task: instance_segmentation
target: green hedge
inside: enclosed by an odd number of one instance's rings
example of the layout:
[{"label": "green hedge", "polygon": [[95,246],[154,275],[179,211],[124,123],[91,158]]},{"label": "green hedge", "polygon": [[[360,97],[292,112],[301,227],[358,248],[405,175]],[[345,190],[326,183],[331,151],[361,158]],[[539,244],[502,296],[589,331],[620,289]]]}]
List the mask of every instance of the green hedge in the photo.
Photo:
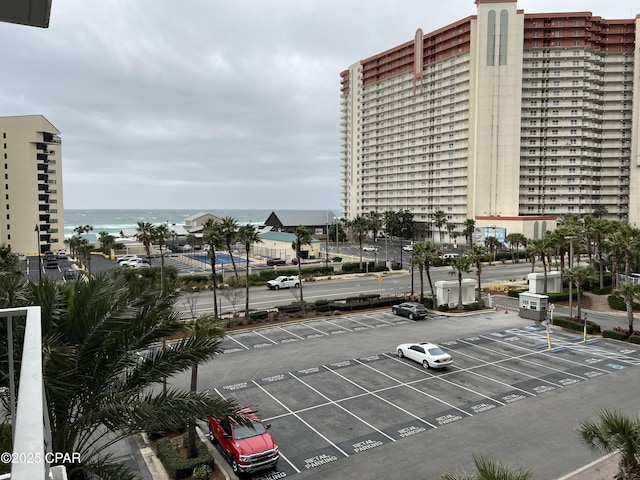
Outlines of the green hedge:
[{"label": "green hedge", "polygon": [[604,330],[602,333],[603,338],[610,338],[618,340],[626,340],[627,336],[623,333],[615,330]]},{"label": "green hedge", "polygon": [[332,311],[339,311],[339,312],[360,310],[364,309],[379,308],[393,305],[405,301],[405,297],[386,297],[384,298],[372,299],[367,301],[339,302],[331,302],[330,307]]},{"label": "green hedge", "polygon": [[192,459],[182,459],[178,454],[172,440],[166,437],[160,439],[156,444],[156,452],[158,457],[162,462],[170,478],[177,480],[191,476],[195,468],[201,465],[214,466],[214,458],[207,448],[207,446],[199,439],[196,440],[197,444],[197,457]]},{"label": "green hedge", "polygon": [[629,340],[630,343],[639,344],[640,344],[640,335],[634,335],[630,336],[628,340]]},{"label": "green hedge", "polygon": [[[558,317],[553,320],[554,325],[572,330],[579,331],[584,331],[584,325],[582,322],[571,320],[565,317]],[[591,321],[587,321],[587,333],[590,334],[600,333],[601,329],[599,325]]]},{"label": "green hedge", "polygon": [[[608,303],[610,307],[617,310],[626,311],[626,304],[623,298],[617,294],[613,294],[608,297]],[[640,306],[637,302],[633,302],[633,311],[637,311],[640,310]]]}]

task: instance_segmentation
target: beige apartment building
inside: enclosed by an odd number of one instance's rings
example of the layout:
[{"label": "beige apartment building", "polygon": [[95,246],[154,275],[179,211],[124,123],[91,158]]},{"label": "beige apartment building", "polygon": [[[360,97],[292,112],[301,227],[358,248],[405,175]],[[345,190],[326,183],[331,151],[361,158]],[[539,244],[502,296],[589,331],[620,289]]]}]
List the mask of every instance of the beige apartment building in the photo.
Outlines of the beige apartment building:
[{"label": "beige apartment building", "polygon": [[[526,13],[517,7],[517,0],[475,0],[478,13],[426,34],[419,28],[412,40],[356,63],[341,73],[341,214],[349,218],[372,211],[410,210],[417,222],[431,223],[430,214],[441,209],[460,232],[466,219],[475,219],[477,227],[498,227],[536,239],[546,230],[555,228],[557,217],[568,214],[591,214],[599,205],[607,208],[606,218],[640,225],[640,158],[638,153],[640,88],[639,15],[634,19],[606,20],[590,12]],[[438,231],[432,227],[432,238],[438,242]]]},{"label": "beige apartment building", "polygon": [[65,248],[64,243],[64,219],[60,132],[42,115],[31,115],[27,116],[0,117],[0,132],[4,185],[0,211],[0,244],[9,245],[14,253],[33,255]]}]

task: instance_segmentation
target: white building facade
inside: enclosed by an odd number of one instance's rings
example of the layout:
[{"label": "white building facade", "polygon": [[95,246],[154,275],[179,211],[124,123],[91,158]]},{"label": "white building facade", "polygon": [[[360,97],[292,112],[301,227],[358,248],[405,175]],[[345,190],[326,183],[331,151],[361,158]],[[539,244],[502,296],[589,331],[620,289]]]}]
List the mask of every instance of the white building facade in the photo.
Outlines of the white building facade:
[{"label": "white building facade", "polygon": [[518,9],[516,0],[476,0],[477,14],[427,34],[418,29],[413,40],[356,63],[341,73],[341,214],[349,218],[372,211],[410,210],[417,222],[431,223],[430,214],[441,209],[460,232],[466,219],[474,219],[478,227],[497,226],[535,239],[554,227],[558,215],[591,214],[602,205],[608,212],[603,218],[640,223],[638,165],[638,105],[640,82],[638,51],[638,19],[606,20],[587,12],[530,14]]}]

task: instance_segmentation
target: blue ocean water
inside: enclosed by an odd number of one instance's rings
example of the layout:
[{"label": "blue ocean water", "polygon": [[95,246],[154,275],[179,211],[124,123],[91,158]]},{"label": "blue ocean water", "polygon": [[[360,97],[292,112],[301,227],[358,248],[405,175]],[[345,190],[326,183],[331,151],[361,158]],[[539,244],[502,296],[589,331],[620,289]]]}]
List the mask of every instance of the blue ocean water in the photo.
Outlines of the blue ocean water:
[{"label": "blue ocean water", "polygon": [[64,213],[65,217],[64,236],[68,237],[72,236],[76,227],[90,224],[93,228],[93,233],[98,234],[103,231],[112,234],[118,234],[123,228],[135,228],[138,222],[149,222],[153,224],[167,223],[172,224],[184,224],[187,217],[200,213],[210,213],[220,218],[231,217],[235,219],[239,225],[249,224],[262,225],[273,210],[245,210],[241,209],[219,210],[189,210],[167,209],[152,210],[146,209],[65,209]]}]

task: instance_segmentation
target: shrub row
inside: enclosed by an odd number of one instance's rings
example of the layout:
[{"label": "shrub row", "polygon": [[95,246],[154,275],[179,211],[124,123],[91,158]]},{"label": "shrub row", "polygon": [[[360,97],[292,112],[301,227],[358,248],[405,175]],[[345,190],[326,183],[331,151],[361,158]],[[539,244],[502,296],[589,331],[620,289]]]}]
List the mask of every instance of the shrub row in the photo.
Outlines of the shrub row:
[{"label": "shrub row", "polygon": [[[608,297],[608,303],[610,307],[617,310],[626,311],[626,304],[624,298],[616,294],[613,294]],[[640,306],[637,302],[633,302],[633,311],[640,310]]]},{"label": "shrub row", "polygon": [[192,459],[184,459],[179,456],[174,443],[170,438],[164,437],[159,440],[156,444],[157,457],[161,460],[169,476],[174,480],[182,479],[191,476],[195,468],[202,465],[214,467],[214,459],[204,443],[199,439],[197,439],[197,457]]},{"label": "shrub row", "polygon": [[627,336],[623,333],[619,331],[613,330],[604,330],[602,333],[603,338],[610,338],[618,340],[626,340]]},{"label": "shrub row", "polygon": [[[576,320],[571,320],[565,317],[556,317],[553,321],[554,324],[560,327],[566,328],[571,330],[580,331],[584,331],[584,322]],[[599,325],[595,322],[587,321],[587,334],[601,333],[601,329]]]}]

